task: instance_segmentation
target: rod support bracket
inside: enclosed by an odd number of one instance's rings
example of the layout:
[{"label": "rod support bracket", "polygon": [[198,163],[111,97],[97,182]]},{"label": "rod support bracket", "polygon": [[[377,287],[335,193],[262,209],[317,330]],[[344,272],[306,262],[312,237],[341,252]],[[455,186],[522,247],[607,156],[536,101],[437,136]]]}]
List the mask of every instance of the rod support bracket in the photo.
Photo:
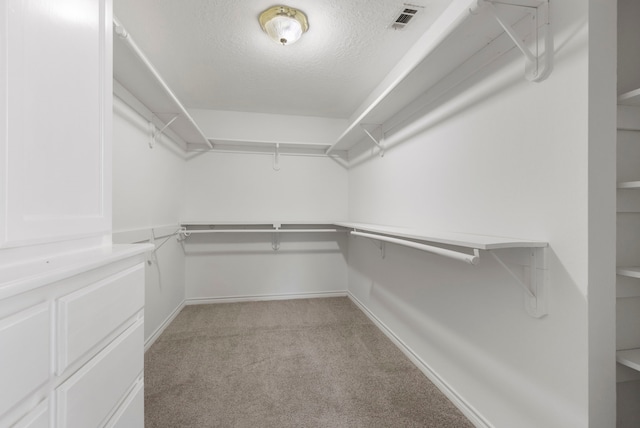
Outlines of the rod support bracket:
[{"label": "rod support bracket", "polygon": [[[360,124],[361,128],[365,134],[369,137],[374,144],[379,150],[378,154],[380,157],[384,157],[385,149],[383,145],[384,138],[384,134],[382,130],[382,125],[374,125],[375,127],[373,132],[369,130],[365,124]],[[374,134],[378,134],[378,136],[374,136]]]},{"label": "rod support bracket", "polygon": [[[553,66],[553,53],[554,49],[549,16],[549,5],[548,0],[538,0],[530,5],[520,2],[511,3],[507,0],[506,1],[496,0],[479,0],[479,4],[486,4],[489,11],[523,55],[525,58],[525,78],[532,82],[540,82],[546,79],[551,73]],[[529,48],[525,43],[522,37],[518,35],[513,27],[505,21],[500,11],[494,4],[499,4],[511,7],[518,7],[526,10],[530,16],[531,24],[532,48]]]},{"label": "rod support bracket", "polygon": [[[526,254],[521,254],[519,258],[506,261],[495,253],[493,249],[488,251],[498,263],[515,279],[517,283],[525,292],[525,309],[530,316],[537,318],[542,318],[548,314],[547,301],[549,278],[549,273],[547,267],[547,250],[545,246],[540,248],[527,248],[522,250]],[[512,248],[509,252],[512,257],[517,250]],[[513,267],[518,266],[518,271]]]}]

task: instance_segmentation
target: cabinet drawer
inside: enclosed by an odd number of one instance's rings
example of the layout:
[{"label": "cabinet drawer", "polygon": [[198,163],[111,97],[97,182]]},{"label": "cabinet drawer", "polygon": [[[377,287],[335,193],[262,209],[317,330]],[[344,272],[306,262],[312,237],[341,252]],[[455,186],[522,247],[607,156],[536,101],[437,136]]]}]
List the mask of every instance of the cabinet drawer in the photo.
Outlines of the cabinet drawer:
[{"label": "cabinet drawer", "polygon": [[84,428],[97,427],[103,423],[125,396],[143,369],[143,320],[140,319],[98,354],[56,390],[57,402],[57,428]]},{"label": "cabinet drawer", "polygon": [[143,382],[141,379],[134,389],[129,395],[127,399],[118,411],[106,426],[106,428],[144,428],[144,391]]},{"label": "cabinet drawer", "polygon": [[50,374],[50,347],[51,315],[48,303],[42,303],[7,317],[0,320],[0,416],[6,412],[29,394],[33,392],[48,381]]},{"label": "cabinet drawer", "polygon": [[17,423],[13,428],[50,428],[50,419],[49,402],[50,401],[46,400],[41,403],[33,410],[26,416]]},{"label": "cabinet drawer", "polygon": [[68,366],[76,361],[121,326],[144,306],[144,264],[140,264],[58,299],[58,321],[57,328],[58,336],[56,374],[61,375]]}]

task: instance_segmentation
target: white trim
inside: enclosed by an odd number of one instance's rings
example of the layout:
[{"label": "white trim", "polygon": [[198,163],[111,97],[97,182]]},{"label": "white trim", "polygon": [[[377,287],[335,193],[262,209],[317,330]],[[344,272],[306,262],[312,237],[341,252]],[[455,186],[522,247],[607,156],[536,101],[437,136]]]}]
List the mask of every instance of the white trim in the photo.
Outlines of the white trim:
[{"label": "white trim", "polygon": [[184,299],[161,324],[151,335],[150,337],[145,340],[144,350],[145,354],[153,344],[164,331],[173,321],[184,307],[186,304]]},{"label": "white trim", "polygon": [[347,291],[346,296],[364,312],[367,316],[424,374],[475,426],[481,428],[493,428],[493,426],[472,406],[465,400],[423,360],[388,327],[359,300],[351,292]]},{"label": "white trim", "polygon": [[187,298],[184,305],[214,304],[219,303],[247,302],[252,301],[290,300],[297,299],[324,298],[333,297],[344,297],[348,296],[348,292],[345,290],[335,290],[337,291],[320,292],[298,293],[271,294],[259,295],[232,296],[201,298]]}]

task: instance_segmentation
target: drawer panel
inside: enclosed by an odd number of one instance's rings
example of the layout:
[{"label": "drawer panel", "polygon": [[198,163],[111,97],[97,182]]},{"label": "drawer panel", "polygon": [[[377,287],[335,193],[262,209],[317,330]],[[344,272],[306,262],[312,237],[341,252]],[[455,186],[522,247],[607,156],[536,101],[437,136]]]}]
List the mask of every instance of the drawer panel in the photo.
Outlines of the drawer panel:
[{"label": "drawer panel", "polygon": [[42,303],[7,317],[0,320],[0,377],[2,385],[0,389],[0,415],[4,414],[21,400],[47,382],[50,375],[51,360],[50,343],[51,321],[51,312],[48,303]]},{"label": "drawer panel", "polygon": [[58,299],[58,323],[57,328],[58,336],[56,374],[61,375],[68,366],[72,364],[121,326],[144,306],[144,265],[141,263],[131,268]]},{"label": "drawer panel", "polygon": [[135,388],[130,394],[117,413],[107,425],[106,428],[144,428],[144,391],[143,382],[139,381]]},{"label": "drawer panel", "polygon": [[13,428],[50,428],[50,419],[49,402],[50,401],[46,400],[41,403],[32,411],[25,417],[18,422]]},{"label": "drawer panel", "polygon": [[57,428],[79,428],[96,427],[102,424],[120,402],[142,372],[143,368],[143,320],[140,319],[84,366],[56,390],[57,402]]}]

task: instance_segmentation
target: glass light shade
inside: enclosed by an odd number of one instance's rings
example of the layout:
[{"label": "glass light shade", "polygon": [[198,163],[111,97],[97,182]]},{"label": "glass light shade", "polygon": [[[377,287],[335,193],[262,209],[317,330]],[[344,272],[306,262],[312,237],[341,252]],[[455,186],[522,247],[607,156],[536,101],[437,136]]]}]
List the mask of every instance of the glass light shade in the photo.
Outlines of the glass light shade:
[{"label": "glass light shade", "polygon": [[274,6],[261,13],[259,17],[259,21],[262,28],[273,40],[280,44],[285,45],[293,44],[300,38],[302,34],[308,30],[309,26],[306,15],[302,11],[286,6]]},{"label": "glass light shade", "polygon": [[303,32],[301,24],[294,18],[284,15],[278,15],[265,23],[265,30],[270,37],[275,41],[283,45],[287,45],[295,43],[301,36]]}]

